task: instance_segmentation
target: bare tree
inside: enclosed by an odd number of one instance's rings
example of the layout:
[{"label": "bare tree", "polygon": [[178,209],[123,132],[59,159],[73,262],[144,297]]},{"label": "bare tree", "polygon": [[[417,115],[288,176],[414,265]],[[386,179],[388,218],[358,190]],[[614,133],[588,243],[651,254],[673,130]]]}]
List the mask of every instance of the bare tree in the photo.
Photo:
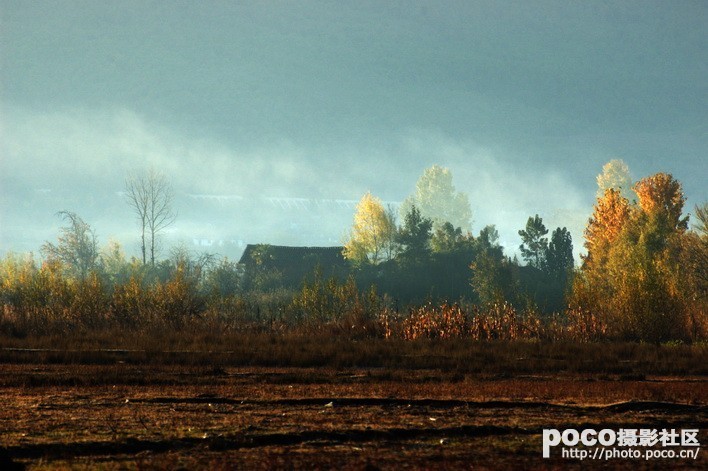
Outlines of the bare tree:
[{"label": "bare tree", "polygon": [[154,266],[155,262],[156,246],[158,234],[174,222],[177,214],[172,209],[174,194],[171,186],[164,175],[151,168],[146,174],[130,174],[126,181],[126,197],[129,204],[136,214],[141,230],[141,252],[143,264],[147,264],[148,254],[149,252],[150,264]]},{"label": "bare tree", "polygon": [[56,245],[47,241],[41,248],[43,255],[51,260],[56,260],[62,263],[67,273],[80,279],[85,279],[92,270],[96,269],[99,256],[96,236],[89,224],[85,222],[75,213],[68,211],[61,211],[56,214],[68,222],[68,226],[62,228]]}]

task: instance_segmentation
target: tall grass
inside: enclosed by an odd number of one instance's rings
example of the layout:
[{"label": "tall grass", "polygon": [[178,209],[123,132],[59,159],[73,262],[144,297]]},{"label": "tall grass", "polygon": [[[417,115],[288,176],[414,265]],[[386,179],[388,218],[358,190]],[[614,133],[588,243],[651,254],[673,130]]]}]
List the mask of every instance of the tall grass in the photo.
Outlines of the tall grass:
[{"label": "tall grass", "polygon": [[[82,279],[68,278],[56,263],[46,263],[38,267],[31,259],[14,257],[4,260],[0,274],[0,334],[9,337],[48,336],[82,332],[167,332],[204,331],[224,334],[244,332],[284,335],[338,336],[358,339],[441,340],[468,339],[476,341],[507,341],[528,340],[582,342],[623,339],[605,325],[597,313],[579,307],[546,317],[532,307],[520,309],[504,301],[482,306],[464,304],[427,304],[400,309],[394,301],[377,293],[375,289],[360,290],[352,278],[345,281],[324,278],[318,273],[297,292],[279,290],[247,292],[208,285],[209,277],[185,264],[177,264],[159,277],[136,269],[121,281],[111,280],[99,273],[93,273]],[[693,341],[706,340],[697,336]]]}]

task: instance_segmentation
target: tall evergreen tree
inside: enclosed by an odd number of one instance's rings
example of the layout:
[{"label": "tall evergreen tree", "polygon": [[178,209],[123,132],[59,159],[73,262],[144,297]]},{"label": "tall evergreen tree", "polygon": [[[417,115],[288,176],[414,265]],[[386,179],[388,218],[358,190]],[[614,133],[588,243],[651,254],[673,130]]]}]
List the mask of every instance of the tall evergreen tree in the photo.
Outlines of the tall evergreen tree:
[{"label": "tall evergreen tree", "polygon": [[537,213],[534,217],[529,217],[525,229],[518,232],[521,237],[523,242],[520,247],[522,255],[529,265],[539,269],[543,269],[545,263],[544,259],[548,245],[548,240],[545,236],[548,231]]},{"label": "tall evergreen tree", "polygon": [[422,216],[421,213],[416,206],[412,206],[410,210],[405,216],[403,225],[399,232],[398,242],[401,246],[401,252],[399,257],[404,264],[419,264],[429,259],[431,248],[431,239],[432,221]]},{"label": "tall evergreen tree", "polygon": [[553,231],[550,242],[546,251],[545,260],[545,271],[555,280],[565,282],[569,273],[573,268],[574,263],[572,237],[569,231],[565,227],[561,228],[557,228]]}]

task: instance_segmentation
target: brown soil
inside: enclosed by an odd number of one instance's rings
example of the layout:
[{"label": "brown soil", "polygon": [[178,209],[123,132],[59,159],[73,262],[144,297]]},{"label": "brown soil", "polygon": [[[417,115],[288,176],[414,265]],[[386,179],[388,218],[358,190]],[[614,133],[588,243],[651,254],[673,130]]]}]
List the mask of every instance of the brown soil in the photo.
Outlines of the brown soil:
[{"label": "brown soil", "polygon": [[185,469],[562,469],[592,466],[610,468],[706,468],[708,461],[704,452],[695,460],[615,460],[607,462],[583,462],[558,456],[545,460],[541,458],[541,435],[543,428],[600,428],[701,429],[700,442],[707,443],[708,390],[705,377],[644,377],[635,379],[609,375],[463,375],[434,370],[295,368],[257,368],[133,365],[119,363],[110,365],[0,364],[0,393],[4,403],[0,411],[0,467],[7,468],[12,463],[36,468]]}]

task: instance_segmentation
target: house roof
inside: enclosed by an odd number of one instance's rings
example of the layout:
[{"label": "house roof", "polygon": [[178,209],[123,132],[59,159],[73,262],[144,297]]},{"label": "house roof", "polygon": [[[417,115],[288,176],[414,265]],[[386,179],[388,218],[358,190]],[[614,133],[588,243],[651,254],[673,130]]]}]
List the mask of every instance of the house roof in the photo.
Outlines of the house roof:
[{"label": "house roof", "polygon": [[301,263],[309,261],[314,263],[339,265],[346,263],[343,254],[343,246],[319,247],[282,246],[265,244],[248,244],[240,258],[239,263],[247,266],[254,264],[259,256],[263,257],[262,264],[268,265],[272,264],[281,265],[284,263]]},{"label": "house roof", "polygon": [[343,255],[343,247],[301,247],[262,245],[247,245],[239,263],[244,267],[247,277],[254,275],[260,271],[277,273],[283,286],[299,286],[303,280],[312,275],[317,269],[325,277],[342,277],[347,275],[349,271],[349,266]]}]

